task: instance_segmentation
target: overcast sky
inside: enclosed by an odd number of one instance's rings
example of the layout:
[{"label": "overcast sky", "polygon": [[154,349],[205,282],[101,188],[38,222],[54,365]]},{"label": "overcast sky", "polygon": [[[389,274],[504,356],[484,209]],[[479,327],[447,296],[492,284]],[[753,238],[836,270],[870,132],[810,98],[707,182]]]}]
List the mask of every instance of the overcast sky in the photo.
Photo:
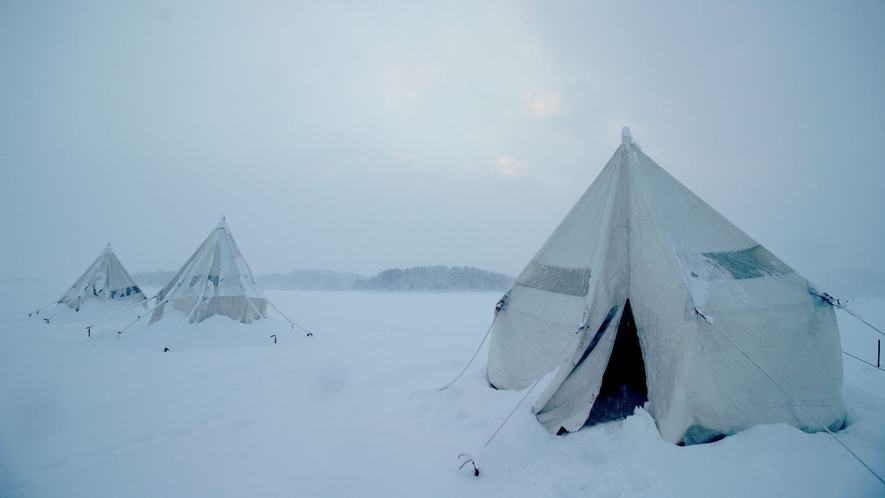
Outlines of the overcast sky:
[{"label": "overcast sky", "polygon": [[129,272],[178,269],[224,215],[255,274],[313,268],[372,274],[392,266],[467,265],[517,275],[618,148],[621,126],[629,125],[645,153],[728,218],[800,272],[813,279],[843,271],[885,275],[885,160],[885,4],[881,2],[642,2],[346,2],[50,2],[0,0],[0,270],[6,283],[29,276],[70,285],[110,241]]}]

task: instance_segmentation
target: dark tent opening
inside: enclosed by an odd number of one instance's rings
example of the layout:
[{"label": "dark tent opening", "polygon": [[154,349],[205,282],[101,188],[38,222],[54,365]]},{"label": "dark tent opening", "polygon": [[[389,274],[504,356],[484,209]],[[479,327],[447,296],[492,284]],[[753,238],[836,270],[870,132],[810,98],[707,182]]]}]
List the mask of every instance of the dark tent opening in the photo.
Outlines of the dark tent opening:
[{"label": "dark tent opening", "polygon": [[585,426],[623,419],[633,414],[635,407],[643,405],[648,399],[648,392],[642,352],[630,303],[628,298],[621,318],[612,352],[603,379],[599,394],[588,416]]}]

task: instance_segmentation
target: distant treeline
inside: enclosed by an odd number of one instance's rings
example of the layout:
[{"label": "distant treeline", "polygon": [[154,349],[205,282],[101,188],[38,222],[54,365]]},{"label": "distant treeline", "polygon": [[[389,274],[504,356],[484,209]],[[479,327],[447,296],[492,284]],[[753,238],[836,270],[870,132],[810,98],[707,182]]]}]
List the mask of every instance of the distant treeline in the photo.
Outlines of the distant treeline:
[{"label": "distant treeline", "polygon": [[341,291],[353,289],[354,282],[364,277],[358,274],[347,272],[336,272],[328,270],[296,270],[286,274],[275,273],[257,276],[256,279],[262,288],[270,290],[306,290]]},{"label": "distant treeline", "polygon": [[[284,274],[276,273],[256,276],[256,280],[265,290],[294,290],[345,291],[349,290],[413,292],[418,291],[506,291],[515,279],[507,275],[469,267],[433,266],[386,270],[372,277],[366,277],[352,272],[338,272],[327,270],[298,270]],[[164,286],[174,275],[175,271],[133,272],[136,283],[145,288],[156,288]]]},{"label": "distant treeline", "polygon": [[353,285],[353,290],[390,291],[504,291],[510,287],[514,279],[507,275],[469,267],[431,266],[433,267],[417,267],[405,269],[392,269],[383,271],[375,276],[355,281]]}]

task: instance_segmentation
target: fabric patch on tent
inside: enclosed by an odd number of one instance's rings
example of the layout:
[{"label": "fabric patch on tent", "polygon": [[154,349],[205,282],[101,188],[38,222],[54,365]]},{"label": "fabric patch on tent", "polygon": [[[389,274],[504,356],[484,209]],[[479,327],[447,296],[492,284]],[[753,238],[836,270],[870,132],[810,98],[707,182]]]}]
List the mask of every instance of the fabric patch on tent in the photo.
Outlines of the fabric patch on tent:
[{"label": "fabric patch on tent", "polygon": [[110,292],[109,299],[114,299],[116,298],[129,296],[135,294],[141,293],[140,289],[134,285],[123,289],[111,290]]},{"label": "fabric patch on tent", "polygon": [[523,272],[517,282],[521,286],[553,293],[581,297],[585,297],[588,293],[591,269],[567,268],[544,265],[533,261]]},{"label": "fabric patch on tent", "polygon": [[689,270],[691,277],[706,280],[733,279],[737,280],[777,276],[791,273],[793,270],[766,249],[759,245],[744,250],[703,253],[699,254],[681,255],[684,263]]},{"label": "fabric patch on tent", "polygon": [[793,270],[760,245],[745,250],[713,253],[703,253],[703,255],[721,268],[729,272],[734,279],[746,279],[781,275],[792,272]]}]

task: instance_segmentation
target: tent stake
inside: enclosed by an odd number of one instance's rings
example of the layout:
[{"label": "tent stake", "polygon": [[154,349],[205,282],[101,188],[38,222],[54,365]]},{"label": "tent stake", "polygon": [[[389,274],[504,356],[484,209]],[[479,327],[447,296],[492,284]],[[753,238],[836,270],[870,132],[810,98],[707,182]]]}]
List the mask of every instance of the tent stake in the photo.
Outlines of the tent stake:
[{"label": "tent stake", "polygon": [[878,340],[877,341],[877,367],[881,367],[880,361],[881,359],[881,339],[880,339]]},{"label": "tent stake", "polygon": [[474,476],[479,476],[479,470],[475,462],[469,454],[463,453],[458,456],[459,460],[463,457],[468,458],[457,468],[460,470],[468,463],[472,464],[474,471]]}]

